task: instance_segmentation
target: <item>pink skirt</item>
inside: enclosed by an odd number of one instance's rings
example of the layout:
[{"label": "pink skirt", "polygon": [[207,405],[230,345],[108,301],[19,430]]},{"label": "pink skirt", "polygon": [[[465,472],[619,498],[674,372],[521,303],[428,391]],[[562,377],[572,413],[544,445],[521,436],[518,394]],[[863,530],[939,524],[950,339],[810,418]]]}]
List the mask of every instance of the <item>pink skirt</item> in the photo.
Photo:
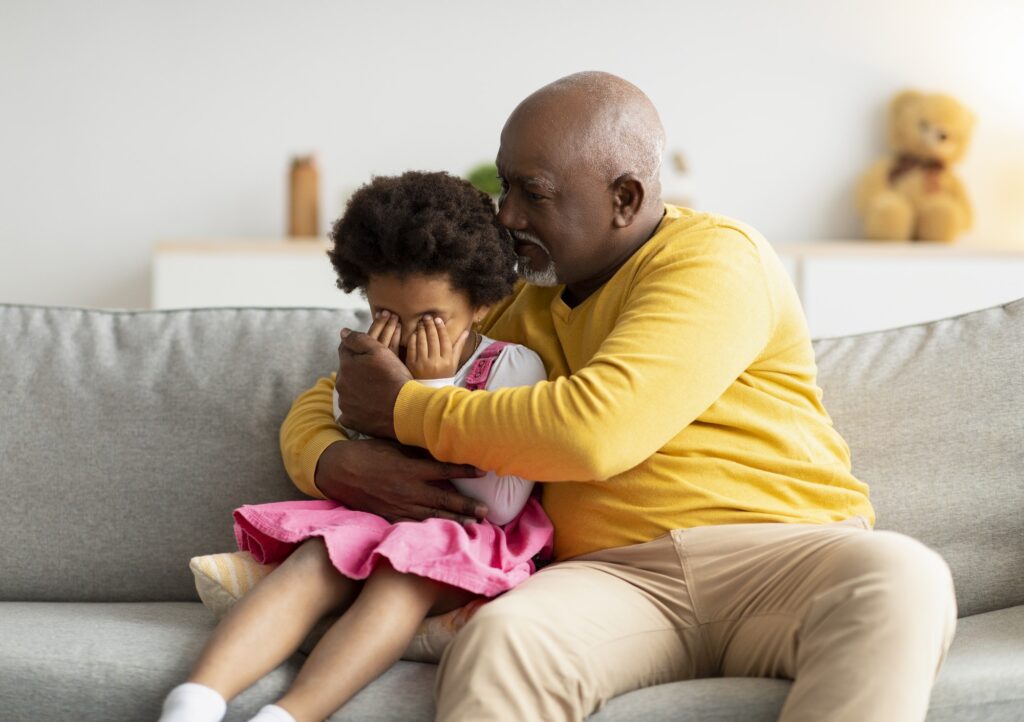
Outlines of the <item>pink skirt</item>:
[{"label": "pink skirt", "polygon": [[283,561],[301,542],[313,537],[323,538],[332,564],[344,576],[354,579],[366,579],[379,560],[384,557],[398,571],[428,578],[488,597],[494,596],[515,587],[535,571],[534,557],[550,555],[553,527],[536,498],[531,497],[518,517],[502,527],[485,521],[464,526],[451,520],[432,518],[423,521],[391,523],[373,514],[352,510],[334,501],[324,500],[291,501],[243,506],[234,511],[236,541],[240,550],[247,551],[261,564]]}]

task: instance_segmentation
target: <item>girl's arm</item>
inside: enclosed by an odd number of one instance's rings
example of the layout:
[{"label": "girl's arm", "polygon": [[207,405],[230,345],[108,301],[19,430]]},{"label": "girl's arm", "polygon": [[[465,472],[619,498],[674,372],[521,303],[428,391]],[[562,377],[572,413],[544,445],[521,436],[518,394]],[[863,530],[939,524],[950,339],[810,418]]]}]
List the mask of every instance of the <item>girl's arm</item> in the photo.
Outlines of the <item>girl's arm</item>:
[{"label": "girl's arm", "polygon": [[[460,493],[487,504],[488,510],[487,520],[497,525],[504,525],[513,520],[522,510],[530,496],[534,482],[514,475],[499,475],[490,470],[484,477],[452,479],[452,483]],[[539,381],[546,380],[547,375],[540,357],[530,349],[519,345],[510,345],[504,348],[492,367],[486,388],[488,391],[509,386],[531,386]],[[480,443],[487,443],[487,439],[480,439]]]},{"label": "girl's arm", "polygon": [[491,470],[481,477],[452,479],[452,484],[462,494],[485,504],[488,509],[486,519],[499,526],[509,523],[521,512],[530,496],[534,482],[511,475],[498,475]]}]

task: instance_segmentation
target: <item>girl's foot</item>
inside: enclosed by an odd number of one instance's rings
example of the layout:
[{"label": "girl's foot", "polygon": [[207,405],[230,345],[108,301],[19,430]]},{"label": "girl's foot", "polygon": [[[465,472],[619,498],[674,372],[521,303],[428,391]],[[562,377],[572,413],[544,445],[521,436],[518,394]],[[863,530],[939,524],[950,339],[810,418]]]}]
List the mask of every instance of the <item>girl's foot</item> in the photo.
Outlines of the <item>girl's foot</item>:
[{"label": "girl's foot", "polygon": [[159,722],[220,722],[224,717],[226,710],[226,702],[218,692],[207,686],[191,682],[182,684],[174,688],[167,696],[164,702],[163,709]]},{"label": "girl's foot", "polygon": [[292,715],[282,708],[276,705],[267,705],[262,708],[249,722],[296,722]]}]

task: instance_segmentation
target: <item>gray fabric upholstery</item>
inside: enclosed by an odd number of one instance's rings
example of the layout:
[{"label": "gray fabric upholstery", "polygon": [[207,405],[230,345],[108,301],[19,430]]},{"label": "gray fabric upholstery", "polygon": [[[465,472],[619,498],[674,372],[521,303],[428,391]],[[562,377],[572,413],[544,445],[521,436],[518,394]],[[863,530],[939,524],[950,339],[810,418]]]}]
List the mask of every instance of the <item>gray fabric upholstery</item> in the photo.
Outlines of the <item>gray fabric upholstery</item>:
[{"label": "gray fabric upholstery", "polygon": [[[0,602],[0,718],[8,722],[140,722],[157,719],[165,694],[184,679],[215,623],[211,614],[198,603],[86,603]],[[227,721],[236,722],[249,719],[262,705],[284,693],[302,661],[297,656],[276,669],[233,701]]]},{"label": "gray fabric upholstery", "polygon": [[633,722],[640,719],[646,722],[679,722],[687,719],[696,722],[752,722],[776,720],[788,693],[791,683],[786,679],[710,678],[665,684],[634,691],[610,700],[603,709],[588,718],[591,722]]},{"label": "gray fabric upholstery", "polygon": [[[182,679],[213,625],[212,615],[196,603],[85,604],[4,602],[0,608],[0,698],[6,704],[2,718],[11,722],[154,719],[164,694]],[[1020,719],[1019,711],[1024,705],[1024,610],[1022,606],[961,619],[953,645],[933,691],[929,722],[1009,722]],[[748,722],[775,720],[788,692],[789,681],[719,678],[673,683],[636,691],[614,699],[589,719],[598,722],[705,720]],[[402,661],[331,717],[331,722],[427,722],[433,718],[433,666]],[[300,659],[292,659],[230,705],[228,720],[241,720],[282,692],[296,672]],[[78,705],[89,705],[95,711],[79,715]]]},{"label": "gray fabric upholstery", "polygon": [[1024,605],[959,619],[955,639],[932,693],[928,722],[989,722],[1022,720],[1024,707]]},{"label": "gray fabric upholstery", "polygon": [[911,535],[937,550],[949,562],[956,585],[961,616],[1024,603],[1024,299],[1016,302],[946,320],[882,332],[817,341],[816,351],[825,403],[837,428],[851,446],[855,474],[869,484],[877,516],[877,528],[892,529]]},{"label": "gray fabric upholstery", "polygon": [[337,366],[338,331],[344,325],[365,327],[365,319],[349,311],[230,309],[163,312],[107,312],[0,305],[0,484],[7,500],[0,508],[0,548],[22,550],[0,559],[0,599],[108,601],[196,600],[187,560],[192,555],[234,549],[230,512],[236,505],[299,496],[283,471],[278,444],[278,429],[296,395]]}]

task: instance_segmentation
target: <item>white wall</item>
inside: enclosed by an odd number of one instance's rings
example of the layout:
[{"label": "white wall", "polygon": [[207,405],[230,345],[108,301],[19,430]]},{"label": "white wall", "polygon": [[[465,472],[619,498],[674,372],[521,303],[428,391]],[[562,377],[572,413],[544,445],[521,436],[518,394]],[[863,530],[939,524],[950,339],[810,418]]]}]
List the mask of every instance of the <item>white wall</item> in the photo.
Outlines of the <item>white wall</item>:
[{"label": "white wall", "polygon": [[859,229],[850,204],[854,179],[882,149],[883,107],[890,95],[906,86],[945,90],[961,97],[979,116],[976,142],[961,170],[977,205],[978,225],[966,242],[1024,244],[1024,54],[1024,3],[1007,0],[913,0],[646,2],[520,0],[516,2],[293,2],[4,0],[0,5],[0,302],[118,306],[147,306],[151,246],[161,238],[275,236],[283,233],[286,163],[290,154],[316,149],[321,161],[325,224],[339,212],[346,194],[373,173],[394,173],[410,167],[460,172],[494,154],[500,126],[517,101],[539,86],[569,72],[593,68],[619,73],[648,92],[662,112],[672,146],[685,150],[695,174],[697,206],[743,218],[777,241],[854,237]]}]

